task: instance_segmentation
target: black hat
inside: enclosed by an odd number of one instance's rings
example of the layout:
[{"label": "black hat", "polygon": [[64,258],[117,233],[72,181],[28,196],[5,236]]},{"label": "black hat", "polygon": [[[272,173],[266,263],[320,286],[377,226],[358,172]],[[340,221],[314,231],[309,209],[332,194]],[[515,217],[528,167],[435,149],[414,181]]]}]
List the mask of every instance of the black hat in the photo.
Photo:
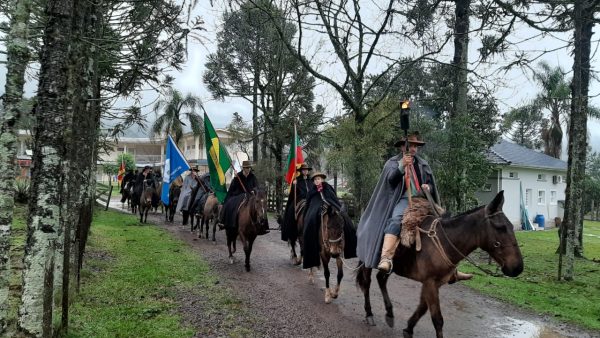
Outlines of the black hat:
[{"label": "black hat", "polygon": [[306,164],[307,163],[302,163],[297,169],[297,171],[301,171],[306,169],[307,170],[311,170],[313,169]]},{"label": "black hat", "polygon": [[152,169],[152,167],[148,165],[147,165],[145,166],[144,166],[143,170],[150,169]]},{"label": "black hat", "polygon": [[243,161],[242,164],[242,168],[250,168],[252,167],[252,163],[249,161]]},{"label": "black hat", "polygon": [[[422,146],[426,144],[425,143],[421,138],[419,132],[414,132],[408,135],[408,140],[409,144],[414,144],[418,146]],[[407,139],[403,137],[403,138],[395,143],[395,147],[400,147],[404,146],[406,140]]]}]

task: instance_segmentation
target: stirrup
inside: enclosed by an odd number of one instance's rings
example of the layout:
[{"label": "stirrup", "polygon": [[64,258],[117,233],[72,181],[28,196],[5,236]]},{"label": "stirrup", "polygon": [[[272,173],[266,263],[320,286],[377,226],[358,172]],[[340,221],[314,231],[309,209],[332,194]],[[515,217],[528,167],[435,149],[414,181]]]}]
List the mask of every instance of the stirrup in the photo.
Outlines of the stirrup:
[{"label": "stirrup", "polygon": [[[393,263],[392,259],[384,257],[382,257],[377,267],[377,269],[388,274],[391,274],[393,270]],[[383,268],[383,264],[387,264],[385,263],[389,263],[389,269],[385,269]]]}]

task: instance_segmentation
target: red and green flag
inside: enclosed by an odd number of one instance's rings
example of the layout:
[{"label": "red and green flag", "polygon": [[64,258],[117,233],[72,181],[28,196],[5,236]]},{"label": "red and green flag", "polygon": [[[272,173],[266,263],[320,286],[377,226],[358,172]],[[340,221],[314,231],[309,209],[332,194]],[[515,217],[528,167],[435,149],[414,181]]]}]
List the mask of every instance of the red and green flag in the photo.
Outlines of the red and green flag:
[{"label": "red and green flag", "polygon": [[304,162],[302,151],[302,147],[300,145],[299,138],[297,134],[296,128],[294,125],[294,133],[293,138],[290,145],[290,150],[287,161],[287,167],[285,179],[288,184],[291,184],[296,177],[296,171],[299,166]]}]

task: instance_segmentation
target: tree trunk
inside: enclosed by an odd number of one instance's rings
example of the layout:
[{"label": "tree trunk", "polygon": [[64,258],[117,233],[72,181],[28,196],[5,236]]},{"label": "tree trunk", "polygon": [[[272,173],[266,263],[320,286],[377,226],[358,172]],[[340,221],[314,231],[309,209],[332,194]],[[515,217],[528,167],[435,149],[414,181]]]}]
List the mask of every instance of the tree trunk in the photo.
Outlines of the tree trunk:
[{"label": "tree trunk", "polygon": [[569,155],[568,164],[564,228],[566,232],[566,261],[564,280],[574,280],[575,255],[578,235],[577,230],[581,215],[580,210],[582,202],[583,186],[583,180],[585,171],[587,139],[587,116],[589,81],[591,41],[593,22],[593,9],[588,1],[579,0],[574,3],[574,53],[573,76],[571,87],[572,92],[571,115],[569,126],[569,145],[568,149]]},{"label": "tree trunk", "polygon": [[68,57],[74,4],[73,0],[49,1],[46,6],[47,21],[44,33],[44,47],[41,55],[35,128],[31,196],[29,207],[28,232],[24,259],[23,282],[23,291],[19,313],[19,328],[25,335],[48,337],[52,336],[52,324],[55,246],[60,225],[60,209],[63,204],[62,160],[64,156],[65,144],[63,133],[66,123],[64,116],[67,87]]},{"label": "tree trunk", "polygon": [[[451,153],[459,154],[464,147],[465,142],[462,130],[464,126],[467,113],[468,75],[468,57],[470,4],[471,0],[455,0],[454,55],[452,64],[454,67],[454,74],[452,100],[453,98],[453,109],[451,112],[451,126],[452,142],[450,148]],[[451,156],[450,159],[455,162],[451,167],[458,169],[456,180],[457,192],[454,197],[455,201],[453,202],[458,212],[466,208],[466,193],[465,189],[466,169],[463,163],[461,156]]]},{"label": "tree trunk", "polygon": [[7,330],[12,331],[7,327],[9,305],[8,301],[11,269],[10,252],[11,224],[13,220],[14,198],[14,181],[17,176],[15,162],[17,150],[17,138],[15,126],[21,115],[21,105],[25,80],[25,71],[30,58],[28,46],[28,25],[30,14],[30,0],[13,0],[11,4],[11,22],[6,44],[7,56],[6,66],[7,70],[4,99],[4,111],[0,118],[0,263],[0,336]]}]

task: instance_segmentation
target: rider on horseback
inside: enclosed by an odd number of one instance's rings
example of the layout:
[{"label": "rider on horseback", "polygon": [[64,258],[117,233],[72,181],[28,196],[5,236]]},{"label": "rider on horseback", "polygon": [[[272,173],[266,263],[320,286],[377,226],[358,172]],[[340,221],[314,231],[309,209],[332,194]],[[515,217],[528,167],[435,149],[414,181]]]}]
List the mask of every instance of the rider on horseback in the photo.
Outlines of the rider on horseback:
[{"label": "rider on horseback", "polygon": [[296,220],[301,208],[305,204],[308,193],[314,186],[313,182],[309,177],[309,171],[313,169],[303,162],[297,170],[302,174],[292,183],[290,190],[285,210],[283,221],[281,228],[281,238],[283,241],[287,241],[291,239],[296,240],[298,233]]},{"label": "rider on horseback", "polygon": [[[252,171],[252,166],[250,161],[243,161],[242,166],[243,170],[237,173],[231,183],[224,201],[223,206],[219,215],[218,225],[222,229],[226,227],[235,227],[239,208],[241,204],[245,202],[247,198],[246,194],[255,194],[258,190],[258,182],[256,177]],[[269,233],[268,224],[264,224],[260,231],[259,235],[263,235]]]},{"label": "rider on horseback", "polygon": [[185,177],[176,209],[176,213],[182,211],[183,218],[182,223],[183,225],[187,225],[188,220],[189,216],[189,208],[193,201],[192,196],[193,191],[197,188],[198,183],[196,179],[199,169],[196,167],[188,169],[190,170],[190,174]]},{"label": "rider on horseback", "polygon": [[[387,161],[370,201],[362,217],[358,227],[359,257],[370,268],[374,267],[377,260],[378,249],[381,242],[381,229],[384,234],[379,263],[375,266],[381,271],[388,272],[392,271],[392,260],[400,240],[399,238],[404,212],[407,208],[409,194],[414,197],[422,191],[430,192],[435,202],[439,204],[439,199],[432,170],[428,163],[417,154],[419,147],[425,144],[420,138],[418,131],[408,135],[409,148],[407,153],[404,146],[407,140],[403,138],[394,145],[402,149],[403,154],[394,156]],[[405,171],[408,166],[410,170],[410,192],[405,185]],[[456,276],[457,280],[471,279],[472,275],[457,272]]]},{"label": "rider on horseback", "polygon": [[303,268],[306,269],[320,265],[319,250],[320,252],[320,244],[318,240],[319,229],[321,228],[321,215],[330,207],[340,214],[344,219],[344,239],[345,243],[344,250],[344,258],[348,259],[356,257],[356,232],[349,217],[342,210],[342,205],[335,191],[332,186],[325,182],[326,175],[316,171],[312,176],[314,185],[308,193],[304,217],[304,253]]}]

